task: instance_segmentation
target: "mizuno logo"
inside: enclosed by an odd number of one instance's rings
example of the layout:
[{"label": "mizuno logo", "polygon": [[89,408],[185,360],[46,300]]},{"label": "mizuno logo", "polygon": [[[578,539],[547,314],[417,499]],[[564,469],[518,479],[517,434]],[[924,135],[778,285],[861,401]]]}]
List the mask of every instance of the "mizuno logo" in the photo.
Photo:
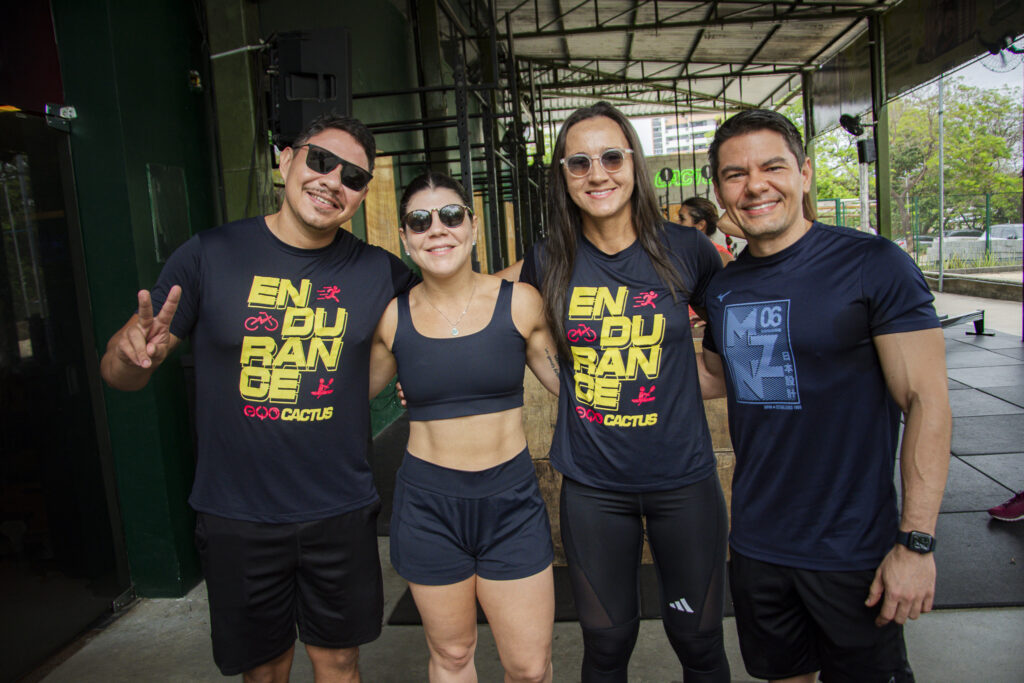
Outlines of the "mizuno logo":
[{"label": "mizuno logo", "polygon": [[717,299],[721,302],[725,299],[724,298],[731,294],[731,290],[728,291],[719,295],[717,295]]},{"label": "mizuno logo", "polygon": [[694,613],[694,611],[688,604],[684,598],[681,598],[673,602],[669,603],[670,607],[678,611],[689,613]]}]

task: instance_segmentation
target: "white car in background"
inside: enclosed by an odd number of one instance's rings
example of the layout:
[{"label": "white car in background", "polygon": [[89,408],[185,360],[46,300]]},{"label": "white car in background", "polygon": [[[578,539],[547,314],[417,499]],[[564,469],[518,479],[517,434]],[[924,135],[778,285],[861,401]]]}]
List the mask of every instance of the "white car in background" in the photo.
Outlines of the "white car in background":
[{"label": "white car in background", "polygon": [[[1005,240],[1010,239],[1021,240],[1024,232],[1024,224],[1018,223],[1010,223],[1006,224],[998,224],[990,226],[989,233],[990,239],[995,240]],[[986,239],[986,236],[984,233],[976,239],[983,241]]]}]

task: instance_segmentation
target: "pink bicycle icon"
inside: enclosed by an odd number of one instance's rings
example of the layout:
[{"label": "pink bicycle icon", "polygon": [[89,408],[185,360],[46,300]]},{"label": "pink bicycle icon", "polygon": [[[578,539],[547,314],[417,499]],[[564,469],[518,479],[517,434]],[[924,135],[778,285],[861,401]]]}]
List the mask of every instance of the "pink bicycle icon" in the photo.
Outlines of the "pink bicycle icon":
[{"label": "pink bicycle icon", "polygon": [[247,330],[253,331],[262,326],[265,331],[273,331],[277,329],[279,325],[278,321],[266,312],[264,311],[256,315],[246,319],[244,325]]},{"label": "pink bicycle icon", "polygon": [[575,328],[568,330],[567,337],[570,342],[576,342],[582,339],[587,342],[595,342],[597,338],[597,332],[585,324],[581,323]]}]

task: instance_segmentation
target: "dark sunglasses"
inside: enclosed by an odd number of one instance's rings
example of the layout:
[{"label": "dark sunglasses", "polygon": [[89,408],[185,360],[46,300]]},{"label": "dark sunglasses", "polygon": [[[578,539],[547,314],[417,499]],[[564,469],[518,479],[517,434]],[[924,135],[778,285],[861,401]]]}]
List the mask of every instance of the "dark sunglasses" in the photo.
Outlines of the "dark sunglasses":
[{"label": "dark sunglasses", "polygon": [[613,173],[621,170],[627,154],[633,154],[632,149],[611,148],[598,155],[592,156],[582,153],[575,154],[559,160],[573,177],[584,177],[589,174],[592,164],[592,160],[599,160],[605,172]]},{"label": "dark sunglasses", "polygon": [[357,192],[362,191],[368,184],[372,178],[372,174],[359,166],[340,157],[327,150],[316,145],[307,143],[296,147],[296,149],[307,147],[306,166],[311,170],[320,174],[328,174],[341,164],[341,183],[350,189]]},{"label": "dark sunglasses", "polygon": [[465,219],[467,214],[472,215],[472,210],[468,206],[456,204],[451,204],[429,210],[414,210],[407,213],[402,220],[403,225],[414,233],[420,234],[427,231],[432,225],[432,214],[436,211],[442,224],[449,228],[459,227]]}]

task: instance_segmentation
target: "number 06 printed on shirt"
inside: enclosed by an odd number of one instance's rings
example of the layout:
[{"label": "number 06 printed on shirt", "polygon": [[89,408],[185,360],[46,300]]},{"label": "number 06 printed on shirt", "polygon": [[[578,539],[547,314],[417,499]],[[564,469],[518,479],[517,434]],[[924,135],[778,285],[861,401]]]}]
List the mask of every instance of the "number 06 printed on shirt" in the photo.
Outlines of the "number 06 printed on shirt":
[{"label": "number 06 printed on shirt", "polygon": [[733,380],[734,397],[737,403],[762,405],[768,409],[796,410],[800,408],[799,389],[790,338],[789,318],[790,300],[773,301],[726,305],[725,310],[724,341],[724,356]]}]

